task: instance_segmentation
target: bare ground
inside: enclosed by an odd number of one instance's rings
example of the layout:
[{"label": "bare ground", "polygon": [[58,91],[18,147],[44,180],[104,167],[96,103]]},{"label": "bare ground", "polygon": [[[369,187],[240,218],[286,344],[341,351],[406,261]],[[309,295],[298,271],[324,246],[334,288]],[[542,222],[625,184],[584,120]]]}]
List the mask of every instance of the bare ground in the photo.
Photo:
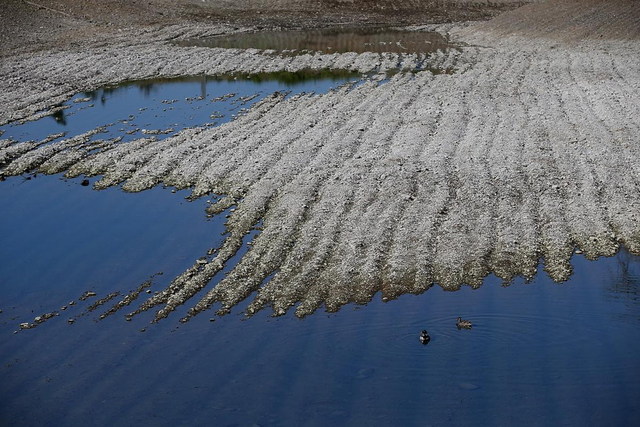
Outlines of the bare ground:
[{"label": "bare ground", "polygon": [[392,24],[421,24],[486,19],[508,9],[527,3],[527,0],[444,0],[377,1],[373,0],[241,0],[236,1],[166,0],[131,1],[127,0],[4,0],[0,6],[0,56],[10,55],[17,52],[88,45],[98,38],[107,38],[132,28],[152,28],[180,24],[226,24],[263,27],[312,27],[340,23],[363,24],[383,23]]},{"label": "bare ground", "polygon": [[[421,293],[435,283],[452,291],[467,283],[477,287],[490,272],[508,281],[517,276],[532,277],[541,258],[550,277],[561,282],[571,274],[570,258],[577,248],[590,258],[613,254],[623,245],[640,254],[640,81],[639,6],[634,1],[548,1],[523,6],[486,22],[436,26],[467,46],[427,57],[367,54],[304,55],[284,58],[253,51],[177,47],[166,40],[237,30],[231,11],[214,24],[193,21],[185,12],[170,19],[175,25],[140,24],[119,32],[107,31],[76,44],[8,52],[0,68],[0,101],[8,108],[0,112],[0,122],[27,117],[80,91],[123,80],[164,76],[327,67],[365,71],[428,60],[434,69],[454,68],[455,74],[400,73],[382,86],[374,82],[320,96],[305,95],[288,100],[275,96],[254,107],[247,115],[218,128],[188,130],[163,141],[142,140],[111,146],[91,155],[82,138],[45,145],[0,141],[0,171],[5,177],[33,170],[72,175],[101,175],[97,188],[120,184],[128,191],[140,191],[160,183],[192,189],[194,198],[211,193],[227,195],[209,210],[214,214],[235,203],[238,207],[228,222],[230,236],[205,265],[197,262],[163,291],[143,303],[137,312],[155,308],[160,319],[182,304],[192,303],[192,315],[216,304],[221,314],[251,295],[250,313],[269,305],[279,315],[294,307],[297,315],[306,315],[323,306],[332,311],[349,302],[365,303],[380,292],[386,300],[408,292]],[[245,234],[262,218],[264,228],[238,266],[214,288],[208,281],[238,249]],[[300,11],[292,8],[270,20],[294,19]],[[263,286],[263,280],[275,272],[274,278]]]}]

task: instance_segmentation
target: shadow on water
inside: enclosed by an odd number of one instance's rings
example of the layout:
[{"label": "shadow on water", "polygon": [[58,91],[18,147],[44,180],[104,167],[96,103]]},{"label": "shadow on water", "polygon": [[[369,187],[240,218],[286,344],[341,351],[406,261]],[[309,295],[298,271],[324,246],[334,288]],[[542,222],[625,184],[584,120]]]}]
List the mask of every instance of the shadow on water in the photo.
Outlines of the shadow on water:
[{"label": "shadow on water", "polygon": [[367,52],[382,53],[428,53],[455,47],[441,34],[436,32],[418,31],[411,31],[382,27],[361,27],[355,28],[341,27],[315,30],[298,30],[264,31],[256,33],[241,33],[197,39],[192,39],[176,42],[179,46],[191,46],[223,48],[255,49],[266,50],[308,52],[319,51],[327,54],[352,52],[361,53]]},{"label": "shadow on water", "polygon": [[623,249],[616,258],[616,265],[611,268],[610,275],[612,279],[607,289],[607,296],[612,299],[624,303],[629,309],[620,315],[621,319],[632,323],[636,323],[640,321],[640,259]]}]

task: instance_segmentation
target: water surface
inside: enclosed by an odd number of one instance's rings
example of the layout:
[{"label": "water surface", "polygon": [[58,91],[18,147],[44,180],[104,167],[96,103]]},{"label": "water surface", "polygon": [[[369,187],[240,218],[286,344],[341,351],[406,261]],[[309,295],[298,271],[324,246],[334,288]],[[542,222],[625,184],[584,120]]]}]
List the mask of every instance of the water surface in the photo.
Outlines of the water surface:
[{"label": "water surface", "polygon": [[192,46],[226,48],[254,49],[284,51],[317,51],[329,54],[352,52],[361,53],[365,52],[384,53],[427,53],[454,47],[441,33],[422,31],[411,31],[381,27],[339,27],[334,28],[311,30],[295,30],[263,31],[255,33],[241,33],[203,38],[197,38],[176,42],[182,46]]}]

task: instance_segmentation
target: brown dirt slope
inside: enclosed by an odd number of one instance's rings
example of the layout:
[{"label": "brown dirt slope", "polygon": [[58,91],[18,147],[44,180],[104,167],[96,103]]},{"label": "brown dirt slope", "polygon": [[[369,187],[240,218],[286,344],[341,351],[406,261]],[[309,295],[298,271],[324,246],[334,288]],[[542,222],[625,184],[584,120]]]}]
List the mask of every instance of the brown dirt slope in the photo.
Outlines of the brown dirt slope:
[{"label": "brown dirt slope", "polygon": [[474,25],[466,31],[466,35],[471,35],[476,32],[490,33],[495,39],[514,35],[532,38],[546,37],[571,42],[589,39],[602,39],[635,40],[640,39],[640,2],[632,0],[550,0],[540,3],[530,4],[503,14],[489,21]]}]

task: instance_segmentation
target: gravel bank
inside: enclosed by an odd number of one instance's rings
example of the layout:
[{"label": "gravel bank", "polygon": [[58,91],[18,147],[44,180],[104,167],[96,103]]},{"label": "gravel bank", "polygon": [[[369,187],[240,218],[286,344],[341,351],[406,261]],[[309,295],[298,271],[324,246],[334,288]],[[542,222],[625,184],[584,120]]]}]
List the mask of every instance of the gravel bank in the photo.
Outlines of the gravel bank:
[{"label": "gravel bank", "polygon": [[[540,17],[561,13],[569,2],[553,1],[524,6],[537,13],[541,34],[522,24],[522,11],[516,10],[487,23],[451,27],[452,36],[467,46],[427,57],[367,54],[306,55],[286,58],[269,52],[177,47],[169,40],[236,30],[226,25],[181,25],[125,34],[80,50],[68,49],[18,55],[0,65],[1,122],[26,118],[78,92],[125,80],[186,75],[331,68],[381,72],[397,66],[455,70],[452,74],[427,71],[397,74],[386,82],[373,81],[321,95],[303,95],[288,99],[276,94],[234,121],[216,128],[190,129],[160,142],[147,138],[124,144],[103,144],[97,152],[80,138],[48,144],[0,142],[0,174],[7,176],[31,170],[72,175],[101,175],[97,188],[121,184],[126,191],[139,191],[161,184],[192,189],[194,198],[213,193],[226,196],[209,208],[212,215],[234,204],[238,206],[227,222],[230,235],[220,248],[175,279],[168,288],[144,302],[136,312],[157,308],[158,320],[185,302],[192,305],[191,316],[214,305],[222,314],[251,295],[250,314],[269,305],[277,316],[292,308],[302,317],[322,306],[331,311],[349,302],[365,303],[380,292],[385,300],[426,290],[435,283],[452,291],[464,284],[478,286],[489,272],[508,281],[517,276],[531,277],[542,258],[548,275],[560,282],[571,275],[570,258],[577,248],[590,258],[614,254],[622,244],[635,254],[640,251],[640,46],[635,31],[610,31],[606,20],[615,4],[626,23],[637,22],[638,8],[628,1],[596,3],[581,24],[579,41],[567,27],[555,28]],[[214,288],[208,282],[240,247],[243,237],[261,221],[262,230],[238,265]],[[609,13],[597,14],[598,4]]]}]

